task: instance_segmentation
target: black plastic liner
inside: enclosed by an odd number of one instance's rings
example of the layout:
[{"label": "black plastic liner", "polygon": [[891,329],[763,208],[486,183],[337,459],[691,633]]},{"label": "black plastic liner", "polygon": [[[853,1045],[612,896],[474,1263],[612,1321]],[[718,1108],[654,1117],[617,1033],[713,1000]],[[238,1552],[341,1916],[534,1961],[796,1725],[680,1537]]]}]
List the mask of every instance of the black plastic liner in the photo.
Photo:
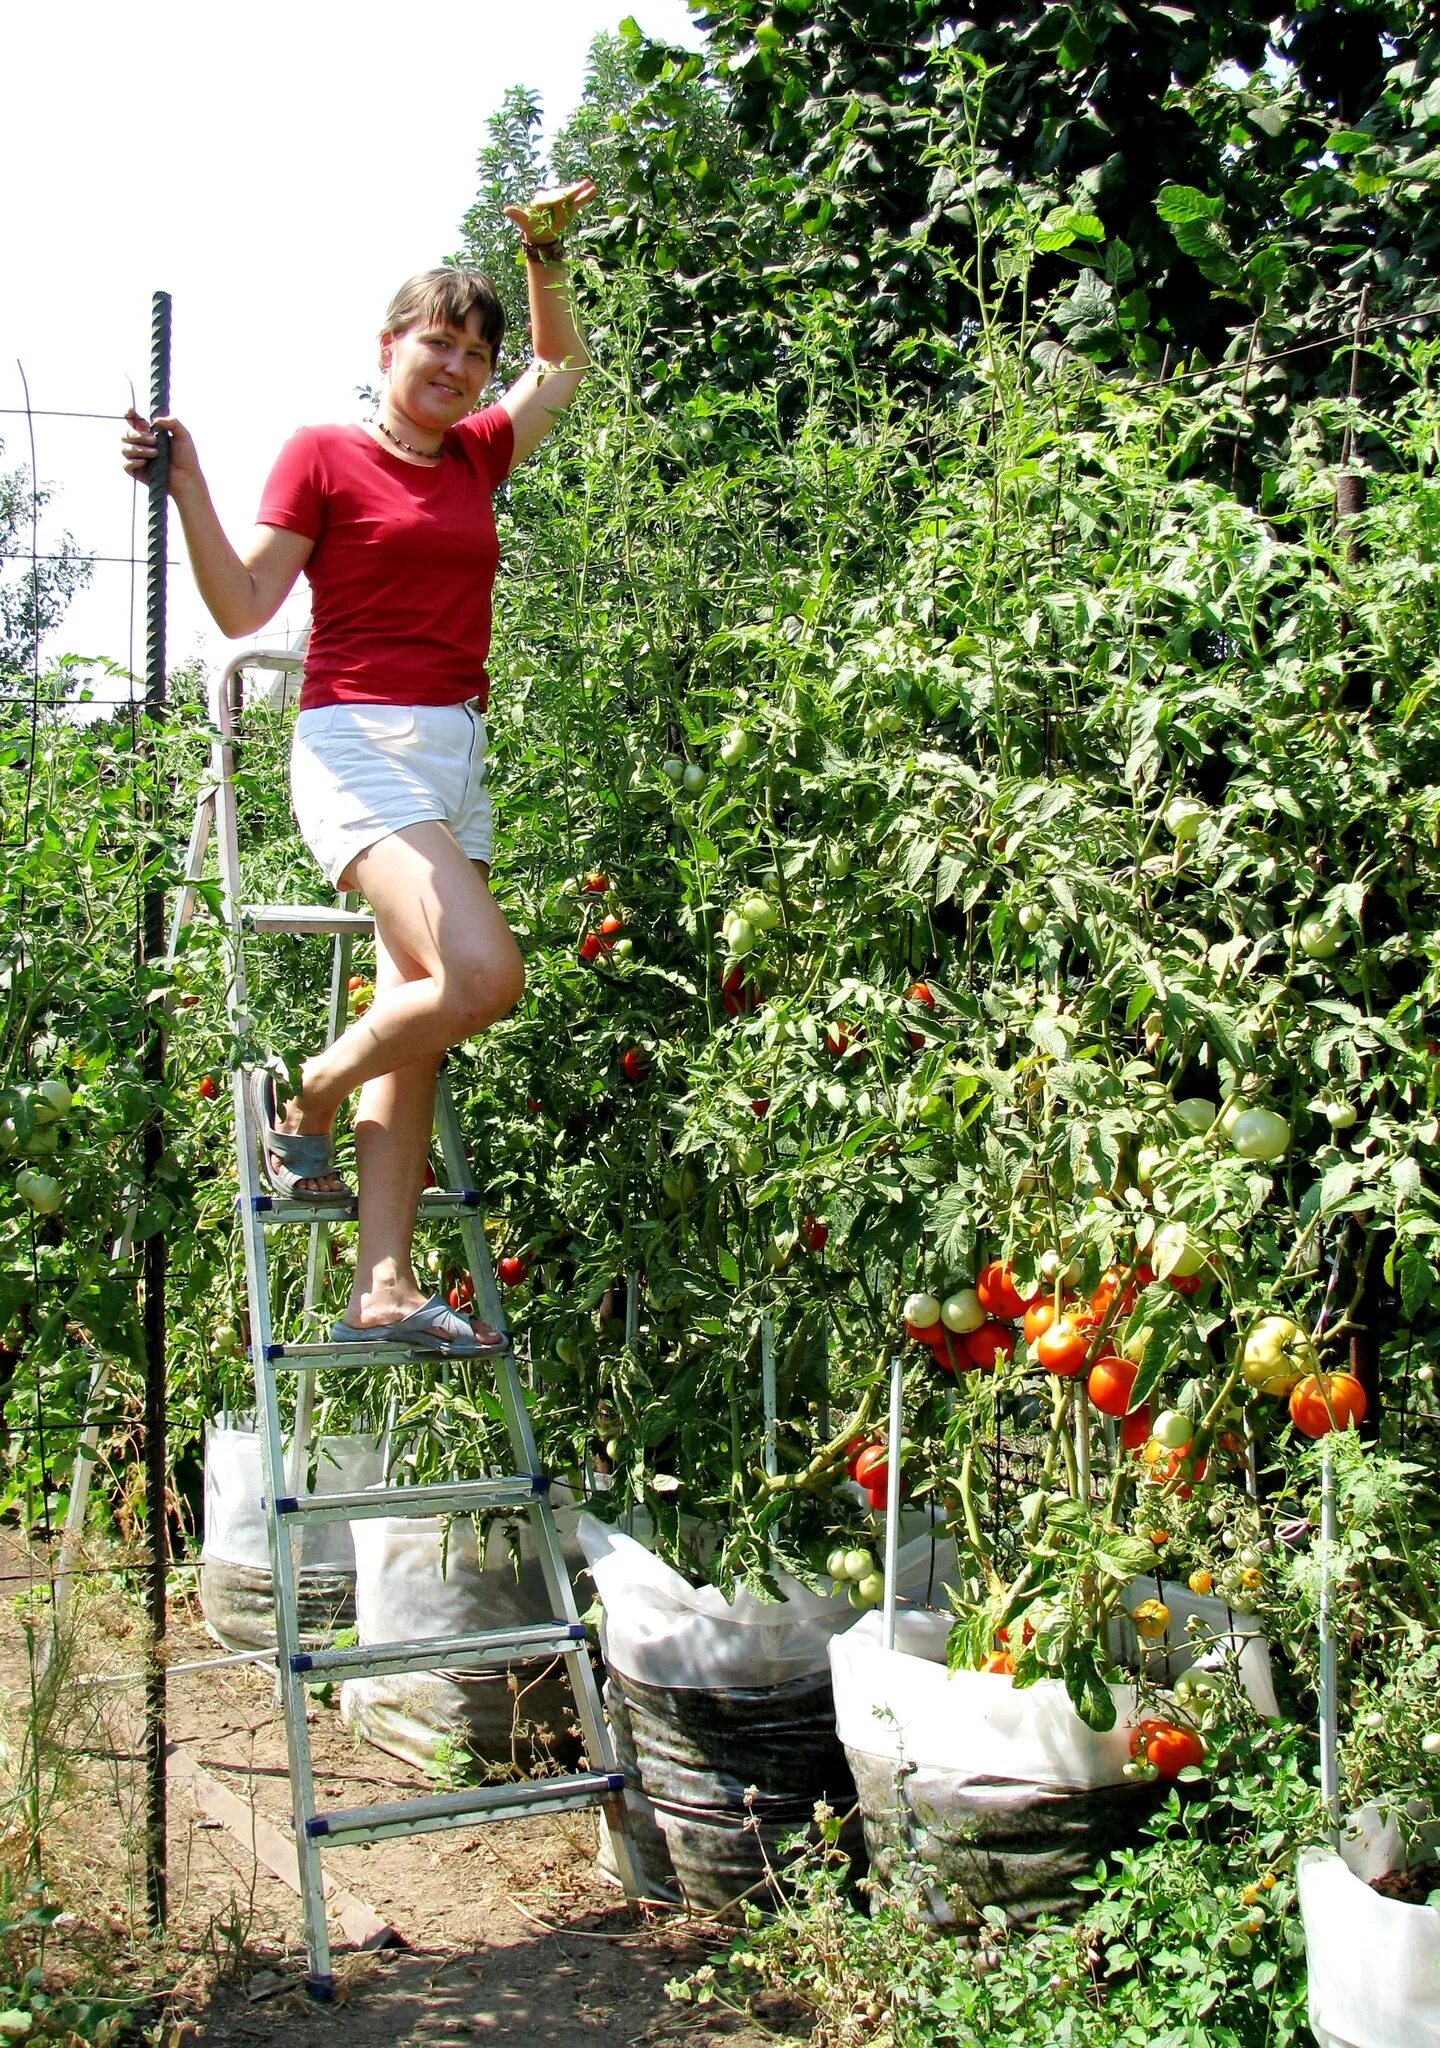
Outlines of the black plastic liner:
[{"label": "black plastic liner", "polygon": [[[202,1613],[209,1632],[226,1648],[235,1651],[275,1647],[273,1576],[268,1569],[239,1565],[220,1560],[203,1559],[199,1576]],[[296,1573],[297,1611],[301,1646],[309,1650],[327,1647],[339,1631],[355,1627],[355,1571],[323,1567],[303,1567]]]},{"label": "black plastic liner", "polygon": [[926,1915],[934,1924],[964,1930],[982,1926],[985,1906],[1001,1908],[1012,1925],[1076,1910],[1083,1896],[1073,1890],[1074,1879],[1091,1873],[1098,1858],[1133,1843],[1166,1788],[1143,1782],[1081,1790],[986,1778],[968,1779],[936,1767],[906,1766],[850,1748],[847,1754],[858,1790],[876,1900],[904,1903],[919,1895]]},{"label": "black plastic liner", "polygon": [[[638,1826],[634,1837],[645,1880],[675,1889],[691,1908],[719,1914],[751,1899],[761,1906],[775,1903],[772,1872],[781,1867],[780,1841],[812,1825],[816,1804],[822,1800],[843,1817],[855,1805],[855,1785],[835,1730],[833,1695],[828,1672],[754,1690],[660,1689],[612,1672],[606,1693],[618,1746],[654,1813],[659,1849],[668,1854],[669,1872],[658,1864],[656,1834]],[[862,1848],[857,1828],[843,1846],[853,1851]]]}]

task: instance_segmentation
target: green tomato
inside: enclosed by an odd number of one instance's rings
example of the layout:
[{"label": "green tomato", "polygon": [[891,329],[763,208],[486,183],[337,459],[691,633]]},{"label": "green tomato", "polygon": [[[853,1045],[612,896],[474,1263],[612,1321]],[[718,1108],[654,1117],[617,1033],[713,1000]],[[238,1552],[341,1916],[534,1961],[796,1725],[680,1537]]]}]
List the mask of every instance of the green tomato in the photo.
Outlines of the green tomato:
[{"label": "green tomato", "polygon": [[53,1175],[35,1173],[27,1169],[17,1179],[17,1190],[25,1202],[43,1216],[54,1214],[60,1207],[63,1199],[60,1183]]},{"label": "green tomato", "polygon": [[1218,1112],[1216,1104],[1204,1098],[1190,1097],[1175,1101],[1174,1112],[1189,1131],[1196,1135],[1203,1135],[1211,1128]]},{"label": "green tomato", "polygon": [[1234,1149],[1242,1158],[1266,1163],[1278,1160],[1288,1151],[1292,1139],[1289,1122],[1272,1111],[1256,1108],[1246,1110],[1236,1118],[1229,1132],[1230,1141]]},{"label": "green tomato", "polygon": [[827,1570],[832,1580],[843,1581],[847,1579],[846,1563],[848,1552],[841,1547],[831,1551],[827,1560]]},{"label": "green tomato", "polygon": [[904,1321],[918,1328],[928,1329],[941,1319],[941,1302],[932,1294],[924,1291],[911,1294],[905,1299],[902,1311]]},{"label": "green tomato", "polygon": [[661,771],[667,780],[677,787],[682,785],[686,771],[686,763],[680,757],[668,756],[661,762]]},{"label": "green tomato", "polygon": [[58,1131],[53,1123],[38,1123],[23,1143],[22,1148],[26,1155],[31,1157],[54,1156],[58,1147]]},{"label": "green tomato", "polygon": [[741,728],[732,728],[724,735],[719,749],[720,757],[726,767],[736,767],[743,763],[748,756],[750,749],[749,735]]},{"label": "green tomato", "polygon": [[1351,1128],[1357,1120],[1358,1112],[1354,1104],[1344,1100],[1329,1100],[1320,1103],[1320,1109],[1331,1129],[1337,1131]]},{"label": "green tomato", "polygon": [[1174,1274],[1186,1279],[1199,1273],[1205,1261],[1205,1248],[1192,1239],[1184,1222],[1166,1224],[1156,1235],[1153,1248],[1155,1269],[1158,1277],[1165,1279]]},{"label": "green tomato", "polygon": [[1193,800],[1177,796],[1168,806],[1164,815],[1164,822],[1178,845],[1193,840],[1198,834],[1201,824],[1207,815],[1207,806]]},{"label": "green tomato", "polygon": [[1302,922],[1298,933],[1300,949],[1308,959],[1329,959],[1340,949],[1344,934],[1344,925],[1328,923],[1320,916],[1310,916]]},{"label": "green tomato", "polygon": [[766,896],[759,893],[752,893],[743,898],[738,908],[738,914],[749,922],[761,933],[772,931],[779,924],[779,912]]},{"label": "green tomato", "polygon": [[1160,1148],[1153,1145],[1142,1147],[1137,1157],[1136,1166],[1136,1174],[1139,1187],[1142,1192],[1148,1194],[1152,1189],[1155,1174],[1163,1163],[1165,1155]]},{"label": "green tomato", "polygon": [[948,1330],[958,1334],[965,1334],[981,1327],[987,1318],[974,1288],[964,1288],[946,1298],[941,1307],[941,1321]]},{"label": "green tomato", "polygon": [[843,1561],[844,1577],[858,1583],[876,1572],[876,1563],[872,1553],[867,1549],[855,1548],[845,1552]]},{"label": "green tomato", "polygon": [[851,1603],[861,1610],[879,1605],[884,1599],[884,1580],[882,1575],[877,1572],[872,1572],[852,1586],[850,1593]]},{"label": "green tomato", "polygon": [[684,765],[680,784],[687,795],[698,796],[706,787],[708,778],[705,769],[700,764],[692,762]]},{"label": "green tomato", "polygon": [[1019,907],[1016,914],[1021,930],[1028,935],[1033,935],[1041,929],[1046,920],[1043,907],[1031,901],[1025,901]]},{"label": "green tomato", "polygon": [[728,950],[737,959],[746,957],[753,951],[757,943],[758,935],[753,925],[746,917],[736,915],[728,919],[725,927],[724,936]]},{"label": "green tomato", "polygon": [[735,1154],[735,1166],[738,1173],[744,1176],[750,1176],[758,1173],[763,1169],[764,1157],[760,1147],[753,1142],[740,1145]]},{"label": "green tomato", "polygon": [[620,937],[614,941],[610,948],[610,958],[614,961],[627,961],[633,957],[634,950],[633,941],[627,937]]},{"label": "green tomato", "polygon": [[73,1098],[71,1090],[64,1082],[56,1079],[47,1079],[39,1084],[35,1092],[34,1103],[34,1114],[37,1124],[49,1124],[66,1115],[72,1106]]},{"label": "green tomato", "polygon": [[1165,1410],[1155,1419],[1151,1433],[1156,1440],[1172,1451],[1183,1451],[1191,1442],[1193,1435],[1193,1426],[1189,1418],[1179,1411]]},{"label": "green tomato", "polygon": [[844,879],[851,870],[853,856],[849,847],[839,842],[832,841],[827,844],[824,857],[824,863],[827,875],[834,879]]}]

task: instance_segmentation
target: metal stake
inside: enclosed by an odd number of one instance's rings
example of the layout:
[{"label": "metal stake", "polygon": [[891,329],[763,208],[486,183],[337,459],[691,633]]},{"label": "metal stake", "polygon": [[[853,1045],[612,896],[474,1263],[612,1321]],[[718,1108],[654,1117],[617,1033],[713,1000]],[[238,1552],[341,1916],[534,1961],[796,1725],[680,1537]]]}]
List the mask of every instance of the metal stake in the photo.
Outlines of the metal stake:
[{"label": "metal stake", "polygon": [[886,1650],[894,1650],[899,1536],[900,1463],[903,1411],[904,1360],[898,1350],[892,1362],[889,1403],[887,1457],[888,1467],[884,1553],[884,1592],[882,1640]]}]

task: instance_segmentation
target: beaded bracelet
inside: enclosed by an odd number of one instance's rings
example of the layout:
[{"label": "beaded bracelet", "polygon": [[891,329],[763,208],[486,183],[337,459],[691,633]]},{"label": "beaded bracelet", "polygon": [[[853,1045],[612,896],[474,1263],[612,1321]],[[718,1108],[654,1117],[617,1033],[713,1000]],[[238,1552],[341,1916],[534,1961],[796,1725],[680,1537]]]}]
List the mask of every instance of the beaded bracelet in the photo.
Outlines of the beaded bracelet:
[{"label": "beaded bracelet", "polygon": [[566,261],[563,245],[558,238],[542,244],[534,241],[522,235],[520,242],[521,249],[527,261],[545,264],[552,264]]}]

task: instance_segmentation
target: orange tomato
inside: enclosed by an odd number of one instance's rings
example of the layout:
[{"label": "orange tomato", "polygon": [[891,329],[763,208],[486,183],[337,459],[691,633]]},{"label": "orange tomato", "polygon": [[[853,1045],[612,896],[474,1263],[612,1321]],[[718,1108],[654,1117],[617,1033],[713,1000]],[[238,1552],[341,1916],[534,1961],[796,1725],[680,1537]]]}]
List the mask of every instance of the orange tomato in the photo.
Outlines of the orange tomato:
[{"label": "orange tomato", "polygon": [[1136,1283],[1124,1267],[1111,1266],[1104,1272],[1091,1297],[1091,1308],[1097,1318],[1104,1319],[1118,1295],[1119,1305],[1115,1315],[1117,1320],[1130,1314],[1136,1300]]},{"label": "orange tomato", "polygon": [[982,1672],[997,1675],[1011,1675],[1014,1671],[1014,1659],[1008,1651],[998,1651],[986,1656],[980,1668]]},{"label": "orange tomato", "polygon": [[1053,1298],[1047,1294],[1034,1301],[1025,1312],[1022,1328],[1027,1344],[1033,1350],[1039,1338],[1051,1325],[1055,1319],[1057,1311]]},{"label": "orange tomato", "polygon": [[1131,1732],[1130,1753],[1133,1759],[1143,1754],[1162,1779],[1174,1780],[1185,1767],[1202,1765],[1204,1758],[1204,1744],[1194,1729],[1156,1718],[1146,1718]]},{"label": "orange tomato", "polygon": [[1088,1376],[1087,1391],[1092,1404],[1100,1413],[1119,1419],[1128,1415],[1131,1396],[1139,1367],[1119,1354],[1108,1351],[1096,1360]]},{"label": "orange tomato", "polygon": [[1038,1290],[1022,1296],[1015,1285],[1010,1262],[991,1261],[982,1268],[975,1282],[977,1295],[987,1314],[999,1320],[1018,1321],[1036,1298]]},{"label": "orange tomato", "polygon": [[1082,1371],[1089,1350],[1090,1334],[1079,1317],[1063,1313],[1038,1338],[1035,1349],[1038,1361],[1045,1371],[1059,1377],[1075,1377]]},{"label": "orange tomato", "polygon": [[1346,1429],[1364,1419],[1367,1409],[1366,1395],[1361,1383],[1350,1373],[1337,1372],[1319,1375],[1309,1375],[1300,1380],[1290,1395],[1289,1411],[1293,1423],[1300,1432],[1312,1438],[1324,1437],[1334,1427]]}]

